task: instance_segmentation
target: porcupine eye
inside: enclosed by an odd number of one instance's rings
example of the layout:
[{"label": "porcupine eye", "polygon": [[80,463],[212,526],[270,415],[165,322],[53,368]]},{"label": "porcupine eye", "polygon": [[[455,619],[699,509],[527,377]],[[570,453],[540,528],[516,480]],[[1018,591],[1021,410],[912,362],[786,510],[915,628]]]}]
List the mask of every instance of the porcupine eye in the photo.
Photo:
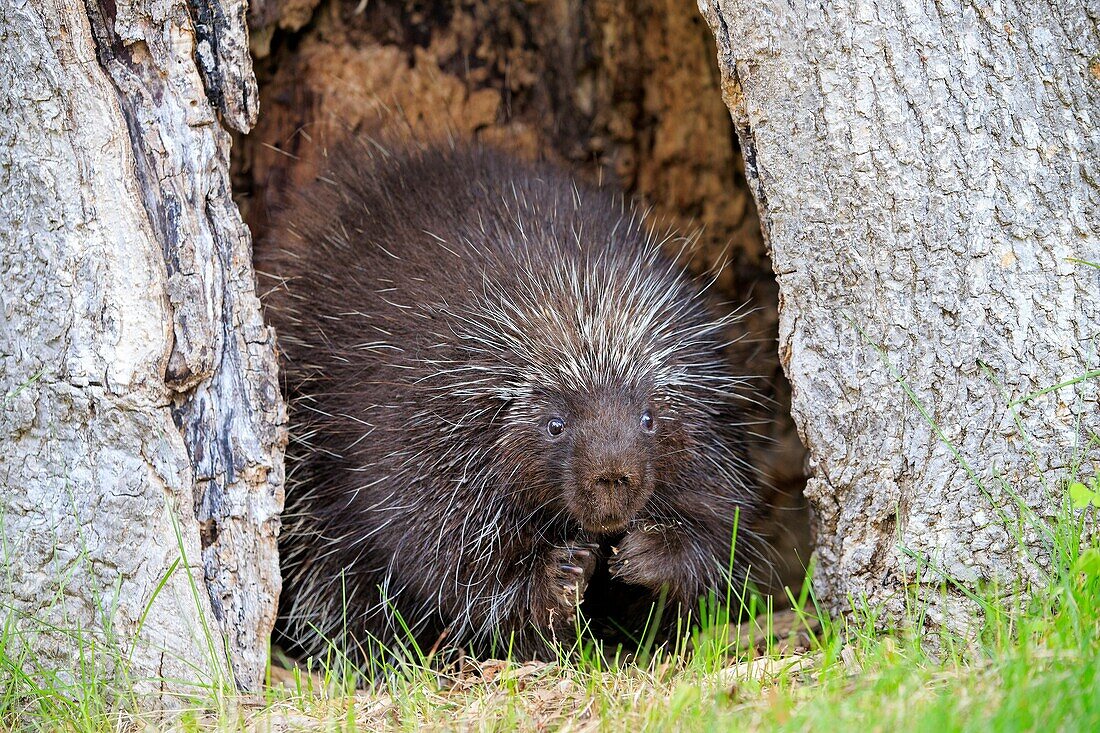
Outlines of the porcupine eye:
[{"label": "porcupine eye", "polygon": [[565,423],[561,418],[555,417],[549,420],[546,425],[546,432],[552,437],[559,437],[563,432],[565,427]]},{"label": "porcupine eye", "polygon": [[647,433],[653,433],[655,430],[656,424],[654,419],[650,410],[647,409],[642,413],[640,421],[640,426],[643,431]]}]

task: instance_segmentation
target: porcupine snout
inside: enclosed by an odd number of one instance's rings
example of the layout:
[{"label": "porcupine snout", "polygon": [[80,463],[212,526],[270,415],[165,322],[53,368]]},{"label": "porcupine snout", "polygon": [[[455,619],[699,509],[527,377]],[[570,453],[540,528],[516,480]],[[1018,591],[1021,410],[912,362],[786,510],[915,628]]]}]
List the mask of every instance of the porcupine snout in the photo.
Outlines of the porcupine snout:
[{"label": "porcupine snout", "polygon": [[621,426],[601,420],[587,426],[577,440],[577,494],[574,498],[574,511],[587,531],[603,534],[621,532],[640,510],[652,493],[652,484],[649,446],[635,434]]}]

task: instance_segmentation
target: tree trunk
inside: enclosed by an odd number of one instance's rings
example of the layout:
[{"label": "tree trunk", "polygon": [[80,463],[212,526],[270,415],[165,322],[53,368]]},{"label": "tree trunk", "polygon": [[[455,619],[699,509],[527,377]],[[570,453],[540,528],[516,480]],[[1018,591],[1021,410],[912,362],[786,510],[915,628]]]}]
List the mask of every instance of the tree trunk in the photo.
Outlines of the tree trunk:
[{"label": "tree trunk", "polygon": [[1100,9],[1075,2],[933,3],[700,0],[700,8],[716,36],[725,98],[737,127],[780,287],[780,357],[792,384],[794,417],[812,457],[813,476],[806,489],[815,515],[818,596],[835,612],[847,612],[852,601],[882,607],[889,622],[904,618],[908,587],[932,603],[928,619],[961,629],[974,617],[962,593],[950,583],[944,596],[932,588],[949,579],[967,587],[992,580],[1009,589],[1042,579],[1052,560],[1040,524],[1054,515],[1065,499],[1062,477],[1077,463],[1094,471],[1100,422],[1096,378],[1078,381],[1012,406],[1009,402],[1096,370],[1100,311],[1097,270],[1073,260],[1100,261],[1099,211]]},{"label": "tree trunk", "polygon": [[229,657],[237,685],[254,688],[261,681],[279,584],[275,537],[282,498],[283,414],[271,333],[262,323],[254,288],[249,235],[230,196],[227,124],[244,131],[254,122],[257,104],[243,21],[244,1],[125,3],[35,0],[0,4],[0,271],[4,285],[0,292],[0,518],[7,577],[3,592],[3,615],[17,627],[29,663],[75,671],[78,659],[128,674],[140,691],[187,692],[193,683],[217,682]]}]

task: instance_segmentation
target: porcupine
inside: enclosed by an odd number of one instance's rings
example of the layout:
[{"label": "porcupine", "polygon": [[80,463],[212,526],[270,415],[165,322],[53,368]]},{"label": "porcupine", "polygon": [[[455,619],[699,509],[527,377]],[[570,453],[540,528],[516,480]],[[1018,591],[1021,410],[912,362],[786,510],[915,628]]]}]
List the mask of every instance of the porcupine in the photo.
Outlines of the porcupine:
[{"label": "porcupine", "polygon": [[577,638],[577,605],[586,595],[611,613],[638,613],[638,602],[661,598],[669,609],[691,610],[701,595],[742,581],[761,549],[752,544],[759,480],[746,458],[746,388],[722,352],[732,320],[713,315],[697,282],[680,271],[625,196],[583,185],[552,165],[526,163],[474,145],[380,149],[360,142],[331,157],[329,170],[280,212],[256,253],[266,312],[276,329],[291,412],[287,506],[280,543],[284,581],[277,633],[294,651],[319,655],[333,641],[364,665],[383,647],[457,645],[474,654],[543,658]]}]

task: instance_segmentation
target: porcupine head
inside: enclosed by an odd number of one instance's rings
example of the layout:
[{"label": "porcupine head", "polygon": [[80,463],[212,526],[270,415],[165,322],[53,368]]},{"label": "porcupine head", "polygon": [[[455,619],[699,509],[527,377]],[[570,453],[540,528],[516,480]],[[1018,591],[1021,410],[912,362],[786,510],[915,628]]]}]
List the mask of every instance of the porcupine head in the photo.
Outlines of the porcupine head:
[{"label": "porcupine head", "polygon": [[[719,477],[728,462],[705,456],[723,443],[715,406],[726,401],[736,386],[720,353],[719,336],[728,323],[709,314],[695,285],[679,275],[641,224],[630,216],[608,232],[590,231],[597,243],[589,244],[579,230],[535,233],[554,240],[529,249],[517,245],[510,251],[520,260],[486,272],[484,291],[457,319],[463,325],[459,340],[468,353],[451,363],[457,378],[440,385],[452,396],[474,398],[490,392],[498,403],[480,409],[496,411],[503,430],[496,436],[497,466],[514,477],[526,496],[529,507],[557,507],[591,536],[621,535],[634,520],[660,514],[660,506],[646,507],[668,499],[653,495],[658,485],[671,492],[699,479],[702,472],[740,484],[738,476]],[[547,258],[547,249],[557,249],[556,257]]]}]

